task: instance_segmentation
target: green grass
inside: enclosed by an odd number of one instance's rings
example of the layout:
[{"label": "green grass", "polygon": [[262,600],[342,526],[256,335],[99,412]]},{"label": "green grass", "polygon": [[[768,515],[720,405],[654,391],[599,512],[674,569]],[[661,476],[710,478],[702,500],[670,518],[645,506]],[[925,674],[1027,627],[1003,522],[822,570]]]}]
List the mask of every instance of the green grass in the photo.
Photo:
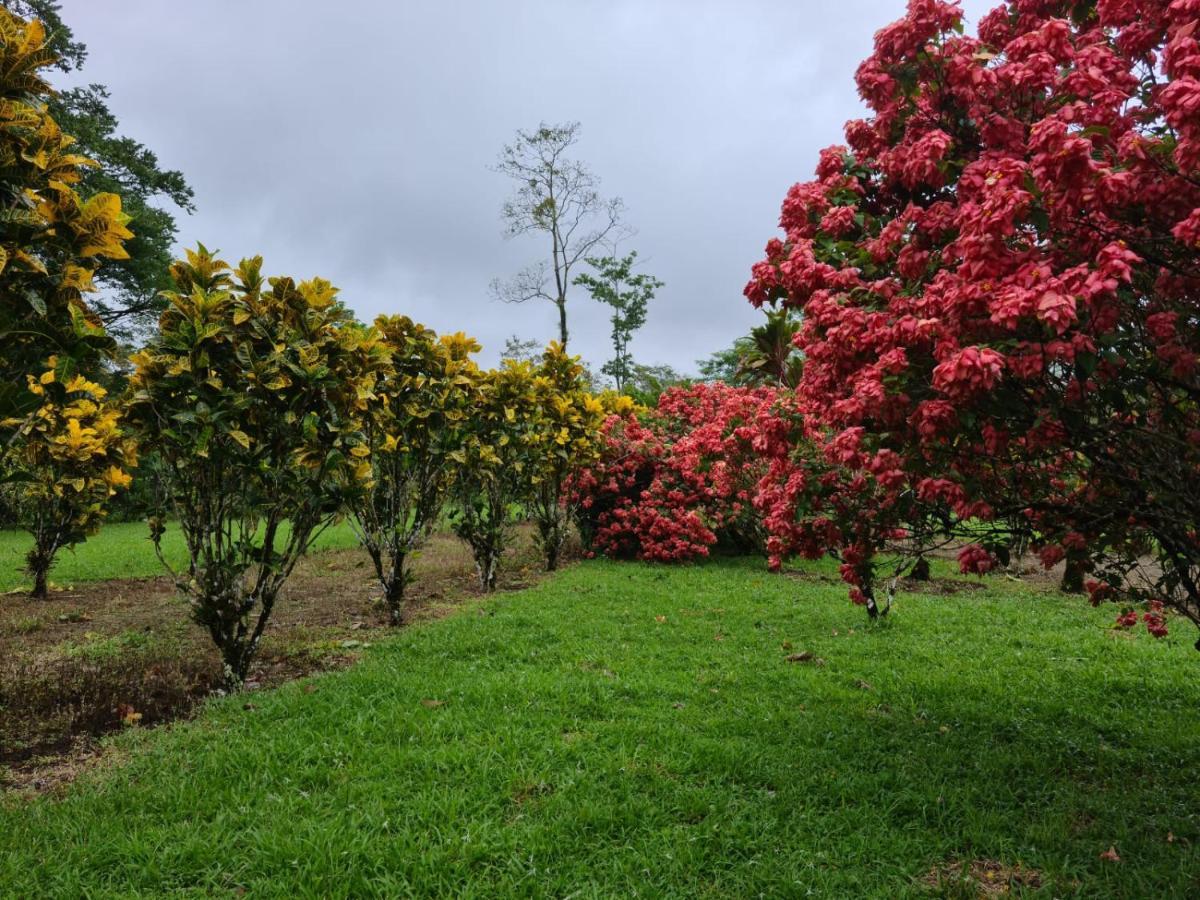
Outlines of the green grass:
[{"label": "green grass", "polygon": [[[62,550],[50,575],[52,584],[69,585],[79,582],[124,578],[141,578],[162,575],[165,571],[155,554],[146,523],[111,523],[104,525],[98,533],[72,550]],[[32,538],[23,531],[0,531],[0,593],[31,587],[33,583],[23,574],[24,558],[32,545]],[[315,545],[317,550],[355,546],[357,541],[348,524],[343,521],[332,526],[319,537]],[[182,565],[187,557],[181,533],[172,524],[163,538],[164,554],[173,565]]]},{"label": "green grass", "polygon": [[[952,860],[992,859],[1041,871],[1045,897],[1186,897],[1200,893],[1200,802],[1194,779],[1200,744],[1194,636],[1179,622],[1168,640],[1110,635],[1111,611],[997,580],[988,589],[941,597],[904,596],[883,627],[871,627],[837,584],[765,574],[757,563],[740,561],[671,568],[598,561],[577,565],[536,587],[377,642],[356,668],[266,693],[211,702],[200,719],[164,730],[127,732],[116,740],[122,764],[73,785],[63,798],[0,803],[0,883],[6,896],[223,896],[244,887],[251,897],[451,896],[456,897],[896,897],[929,895],[921,877]],[[784,655],[804,649],[824,659],[824,665],[788,663]],[[942,887],[945,896],[974,896],[964,887]],[[1122,861],[1099,858],[1112,845]]]}]

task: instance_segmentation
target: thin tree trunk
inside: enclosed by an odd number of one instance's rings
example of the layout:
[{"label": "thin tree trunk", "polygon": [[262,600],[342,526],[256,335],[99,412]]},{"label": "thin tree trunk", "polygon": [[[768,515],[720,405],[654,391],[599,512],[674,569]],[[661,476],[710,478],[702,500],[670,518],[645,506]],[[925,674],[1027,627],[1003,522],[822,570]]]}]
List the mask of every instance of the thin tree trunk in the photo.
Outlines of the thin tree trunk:
[{"label": "thin tree trunk", "polygon": [[30,595],[32,599],[39,600],[45,600],[48,595],[47,572],[47,567],[40,565],[33,571],[34,581],[34,586]]},{"label": "thin tree trunk", "polygon": [[931,579],[930,563],[926,557],[920,556],[911,571],[910,576],[914,581],[927,582]]},{"label": "thin tree trunk", "polygon": [[1085,571],[1083,561],[1069,557],[1067,558],[1059,590],[1064,593],[1076,594],[1083,593],[1084,587],[1084,577]]},{"label": "thin tree trunk", "polygon": [[560,296],[556,302],[559,314],[560,342],[565,352],[568,342],[568,334],[566,304],[566,296]]},{"label": "thin tree trunk", "polygon": [[481,589],[486,593],[494,592],[496,585],[497,557],[490,551],[485,551],[477,562],[477,566]]},{"label": "thin tree trunk", "polygon": [[394,627],[403,624],[405,609],[405,588],[404,555],[400,554],[394,559],[391,576],[388,582],[385,597],[389,613],[389,624]]}]

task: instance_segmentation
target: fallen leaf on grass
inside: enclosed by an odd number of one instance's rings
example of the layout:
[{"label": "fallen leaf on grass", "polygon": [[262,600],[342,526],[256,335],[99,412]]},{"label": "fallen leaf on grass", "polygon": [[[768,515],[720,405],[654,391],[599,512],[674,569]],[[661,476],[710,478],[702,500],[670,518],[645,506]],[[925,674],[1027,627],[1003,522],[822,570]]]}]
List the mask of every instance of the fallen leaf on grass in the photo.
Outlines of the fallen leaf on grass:
[{"label": "fallen leaf on grass", "polygon": [[1103,860],[1114,862],[1120,862],[1121,859],[1114,846],[1110,846],[1108,850],[1100,853],[1099,858]]},{"label": "fallen leaf on grass", "polygon": [[664,623],[668,620],[665,615],[655,615],[655,621],[659,623]]},{"label": "fallen leaf on grass", "polygon": [[435,709],[444,705],[445,701],[436,699],[426,698],[420,701],[422,706],[431,709]]},{"label": "fallen leaf on grass", "polygon": [[855,686],[860,689],[866,691],[873,690],[873,686],[868,682],[864,680],[860,679],[855,681]]},{"label": "fallen leaf on grass", "polygon": [[826,662],[821,658],[816,656],[810,651],[802,651],[785,656],[785,660],[790,663],[809,663],[816,666],[823,666]]},{"label": "fallen leaf on grass", "polygon": [[315,684],[310,683],[303,686],[304,693],[309,694],[315,693],[318,689]]}]

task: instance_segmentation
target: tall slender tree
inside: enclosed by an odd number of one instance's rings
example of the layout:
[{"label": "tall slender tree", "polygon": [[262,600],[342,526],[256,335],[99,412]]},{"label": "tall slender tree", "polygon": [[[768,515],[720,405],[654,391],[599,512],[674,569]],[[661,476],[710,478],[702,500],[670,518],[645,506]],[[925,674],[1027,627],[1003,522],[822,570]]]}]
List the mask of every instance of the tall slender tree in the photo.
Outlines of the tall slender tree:
[{"label": "tall slender tree", "polygon": [[507,281],[495,279],[491,286],[493,295],[506,302],[520,303],[539,298],[553,304],[558,312],[559,341],[565,349],[568,343],[567,299],[573,271],[600,243],[625,231],[622,224],[623,204],[620,198],[605,199],[599,192],[600,179],[584,164],[567,156],[569,149],[577,142],[581,128],[578,121],[553,126],[542,122],[535,131],[518,130],[515,141],[502,149],[495,170],[513,180],[517,188],[501,209],[508,237],[536,233],[544,234],[549,240],[550,256],[528,266]]},{"label": "tall slender tree", "polygon": [[584,287],[589,291],[593,299],[612,307],[611,325],[614,357],[601,368],[602,373],[612,378],[618,391],[622,392],[634,373],[632,356],[629,347],[633,334],[645,324],[649,302],[664,283],[651,275],[633,272],[637,259],[636,250],[624,256],[589,257],[585,260],[595,273],[584,273],[574,278],[574,284]]}]

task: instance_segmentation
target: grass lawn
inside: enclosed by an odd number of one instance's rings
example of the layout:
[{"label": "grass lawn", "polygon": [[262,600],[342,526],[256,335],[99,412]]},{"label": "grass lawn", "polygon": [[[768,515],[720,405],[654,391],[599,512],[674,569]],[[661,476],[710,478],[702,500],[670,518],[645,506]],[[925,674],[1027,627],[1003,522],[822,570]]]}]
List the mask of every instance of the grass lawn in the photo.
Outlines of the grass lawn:
[{"label": "grass lawn", "polygon": [[[769,576],[752,560],[669,568],[595,561],[577,565],[531,589],[501,596],[376,642],[357,666],[271,691],[213,701],[198,719],[163,729],[132,729],[114,739],[113,762],[53,798],[0,800],[0,884],[6,896],[227,896],[244,888],[251,897],[468,896],[836,897],[976,896],[978,887],[955,882],[960,870],[1018,880],[1014,893],[1063,897],[1194,897],[1200,893],[1200,803],[1194,775],[1200,755],[1200,663],[1184,624],[1165,641],[1109,631],[1114,612],[1003,580],[945,596],[904,596],[883,627],[870,627],[823,565],[796,576]],[[803,650],[823,661],[787,662]],[[1112,846],[1121,861],[1100,858]]]},{"label": "grass lawn", "polygon": [[[52,584],[60,585],[114,578],[140,578],[166,574],[154,551],[147,525],[142,522],[105,524],[97,534],[73,550],[61,550],[49,577]],[[24,531],[0,531],[0,593],[32,587],[32,581],[23,574],[24,558],[32,545],[32,539]],[[343,521],[332,526],[319,537],[315,549],[330,549],[354,546],[357,542],[348,524]],[[186,549],[179,529],[169,525],[163,541],[165,555],[173,565],[182,565],[186,559]]]}]

